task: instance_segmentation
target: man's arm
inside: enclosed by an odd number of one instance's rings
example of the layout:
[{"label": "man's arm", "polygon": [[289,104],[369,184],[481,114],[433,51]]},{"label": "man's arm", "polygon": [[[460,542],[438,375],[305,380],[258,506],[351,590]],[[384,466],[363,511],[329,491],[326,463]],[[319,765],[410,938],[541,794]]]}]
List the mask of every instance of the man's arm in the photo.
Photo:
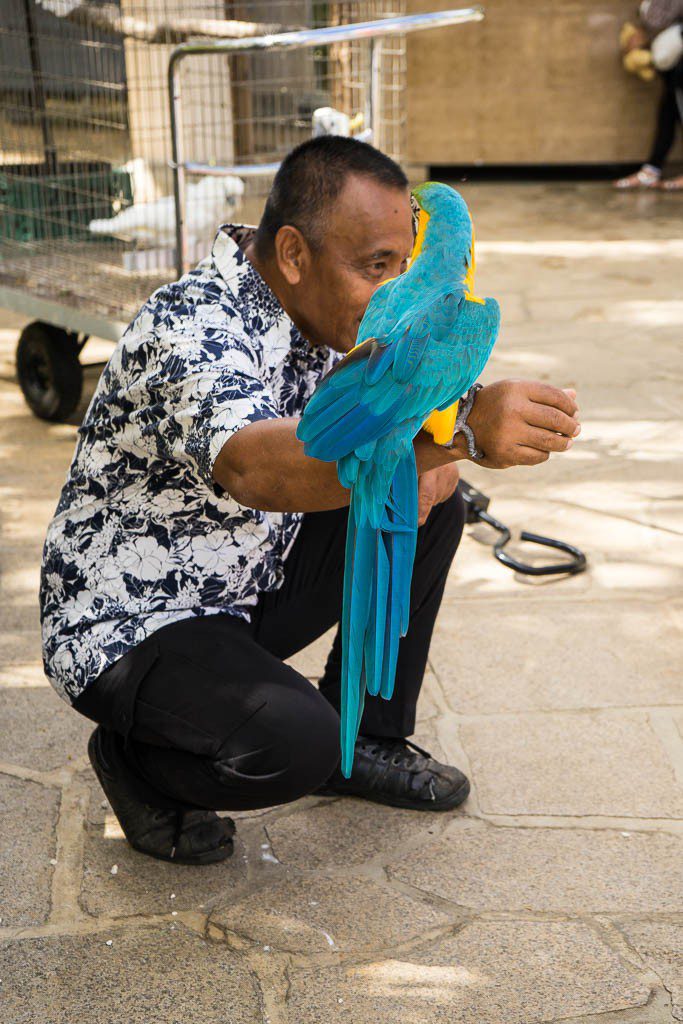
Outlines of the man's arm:
[{"label": "man's arm", "polygon": [[[304,444],[295,436],[299,418],[263,419],[249,424],[233,435],[220,451],[213,468],[213,476],[217,483],[242,505],[267,511],[318,511],[343,507],[349,504],[350,492],[339,483],[336,464],[323,462],[304,454]],[[458,437],[458,445],[450,451],[435,444],[428,434],[420,434],[414,442],[419,473],[467,457],[466,444]]]},{"label": "man's arm", "polygon": [[[304,445],[296,437],[297,418],[277,418],[253,422],[236,432],[221,449],[213,467],[213,477],[219,485],[242,505],[267,511],[318,511],[346,506],[349,501],[349,491],[338,482],[336,463],[325,463],[304,454]],[[571,395],[545,384],[522,381],[502,381],[485,387],[479,392],[469,420],[480,448],[485,452],[486,458],[481,464],[491,468],[534,464],[547,460],[551,451],[563,451],[571,445],[571,437],[578,433],[577,406]],[[418,475],[468,457],[463,437],[458,434],[454,448],[448,450],[434,443],[429,435],[421,431],[414,440]]]}]

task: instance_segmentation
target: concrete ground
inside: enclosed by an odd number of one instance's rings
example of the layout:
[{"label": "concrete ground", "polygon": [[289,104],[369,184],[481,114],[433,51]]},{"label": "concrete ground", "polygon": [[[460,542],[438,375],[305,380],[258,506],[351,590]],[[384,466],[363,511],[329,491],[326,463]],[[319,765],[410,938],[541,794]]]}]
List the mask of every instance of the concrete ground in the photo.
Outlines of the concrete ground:
[{"label": "concrete ground", "polygon": [[[683,1019],[683,695],[681,685],[683,446],[683,204],[676,196],[613,195],[605,185],[466,186],[480,239],[478,290],[501,300],[505,327],[486,377],[528,376],[578,388],[585,430],[571,452],[538,469],[491,473],[466,466],[465,476],[494,496],[493,513],[511,525],[565,538],[587,551],[590,571],[572,579],[521,579],[492,559],[485,528],[471,528],[452,572],[435,635],[416,740],[470,773],[474,791],[460,814],[409,813],[346,799],[309,798],[279,810],[239,815],[237,855],[224,865],[189,869],[154,862],[129,850],[86,762],[88,726],[54,696],[42,674],[36,595],[41,545],[74,445],[76,425],[48,425],[31,417],[13,380],[13,350],[20,321],[0,312],[2,649],[0,680],[0,1019],[7,1024],[166,1024],[343,1024],[506,1024],[564,1020],[656,1024]],[[293,660],[313,678],[319,673],[327,644],[322,641]]]}]

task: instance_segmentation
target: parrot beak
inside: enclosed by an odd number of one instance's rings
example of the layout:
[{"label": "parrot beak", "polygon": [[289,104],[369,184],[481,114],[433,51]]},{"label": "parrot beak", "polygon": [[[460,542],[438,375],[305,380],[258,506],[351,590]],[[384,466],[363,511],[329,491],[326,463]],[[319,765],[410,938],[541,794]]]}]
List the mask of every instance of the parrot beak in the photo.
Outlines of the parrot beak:
[{"label": "parrot beak", "polygon": [[415,240],[418,230],[419,225],[420,205],[415,197],[411,192],[410,198],[410,202],[412,217],[413,239]]},{"label": "parrot beak", "polygon": [[431,216],[417,205],[417,222],[415,228],[415,236],[413,248],[408,264],[410,267],[420,254],[423,246],[428,222]]}]

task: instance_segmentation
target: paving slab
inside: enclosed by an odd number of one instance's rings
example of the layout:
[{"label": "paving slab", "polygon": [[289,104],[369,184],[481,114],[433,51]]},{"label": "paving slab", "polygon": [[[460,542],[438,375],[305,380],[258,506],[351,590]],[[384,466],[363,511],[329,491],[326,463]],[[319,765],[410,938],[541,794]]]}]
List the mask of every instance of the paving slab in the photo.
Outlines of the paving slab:
[{"label": "paving slab", "polygon": [[498,716],[464,723],[460,731],[462,743],[469,756],[481,806],[485,812],[497,814],[600,815],[650,818],[683,817],[683,791],[677,782],[665,752],[643,712],[573,712]]},{"label": "paving slab", "polygon": [[[621,316],[621,322],[634,312],[633,307],[624,308],[623,302],[632,302],[646,286],[649,302],[670,302],[672,298],[670,282],[665,277],[649,276],[639,278],[632,261],[609,260],[609,296],[606,295],[605,275],[595,272],[595,263],[590,260],[579,260],[561,256],[529,257],[516,257],[523,261],[533,259],[534,266],[532,290],[534,302],[555,304],[562,296],[558,296],[558,275],[562,277],[563,291],[569,303],[573,300],[579,312],[585,307],[603,310],[606,299],[613,307],[608,309],[604,318],[608,322],[613,322],[615,318]],[[487,254],[482,258],[489,269],[493,269],[494,256]],[[596,361],[605,356],[601,349],[596,354]],[[554,335],[548,335],[548,342],[555,341]],[[561,322],[559,317],[554,319],[559,328]],[[543,319],[552,320],[552,315]]]},{"label": "paving slab", "polygon": [[40,633],[33,630],[23,630],[15,627],[3,634],[2,659],[2,666],[0,670],[3,676],[3,681],[13,685],[14,674],[15,670],[19,679],[27,678],[30,672],[31,678],[48,683],[42,671],[42,655]]},{"label": "paving slab", "polygon": [[237,836],[234,855],[226,861],[216,864],[190,867],[157,860],[136,852],[123,837],[116,819],[109,811],[103,826],[89,826],[86,837],[83,875],[80,903],[86,912],[94,916],[106,915],[112,917],[166,913],[196,908],[220,896],[233,895],[243,892],[247,883],[246,855],[241,840]]},{"label": "paving slab", "polygon": [[649,605],[619,604],[615,602],[595,604],[557,600],[546,604],[541,596],[532,603],[513,600],[464,603],[456,609],[449,605],[436,624],[431,661],[453,707],[457,712],[479,714],[506,711],[563,708],[579,708],[682,703],[680,667],[683,662],[683,635],[670,610],[657,604]]},{"label": "paving slab", "polygon": [[672,1003],[672,1014],[675,1020],[683,1020],[683,921],[660,921],[622,922],[620,928],[645,961],[661,979],[663,984],[670,994]]},{"label": "paving slab", "polygon": [[263,1019],[254,980],[240,958],[225,947],[209,943],[182,927],[165,924],[155,927],[140,927],[125,932],[114,929],[96,934],[18,941],[0,945],[0,976],[2,980],[3,1024],[71,1024],[82,1022],[89,1024],[238,1024],[261,1024]]},{"label": "paving slab", "polygon": [[[514,377],[545,380],[549,383],[577,389],[583,423],[593,418],[598,426],[595,437],[609,436],[609,427],[626,436],[632,421],[643,419],[669,421],[671,434],[677,430],[676,409],[680,396],[680,375],[678,371],[680,326],[661,326],[647,332],[657,351],[657,369],[644,372],[643,327],[635,324],[555,322],[550,325],[542,321],[507,322],[506,310],[502,306],[503,330],[482,378],[488,380]],[[584,429],[569,458],[562,457],[557,460],[561,465],[573,465],[573,456],[583,448],[586,436]],[[546,468],[545,464],[530,471],[538,478],[543,478]]]},{"label": "paving slab", "polygon": [[0,578],[0,595],[3,601],[36,605],[40,579],[40,566],[42,551],[42,542],[44,538],[36,536],[29,541],[8,544],[3,542],[0,546],[0,564],[2,571]]},{"label": "paving slab", "polygon": [[[678,495],[671,482],[677,471],[680,457],[675,449],[681,429],[672,409],[667,418],[605,419],[601,414],[589,415],[584,411],[581,415],[581,432],[569,452],[554,454],[540,466],[511,468],[502,473],[495,473],[470,463],[460,467],[465,476],[487,493],[550,504],[559,501],[567,508],[589,508],[618,520],[642,522],[642,508],[634,507],[634,515],[626,516],[622,498],[630,492],[644,503],[653,488],[661,489],[660,503],[663,507]],[[668,483],[669,494],[664,493]]]},{"label": "paving slab", "polygon": [[439,1024],[528,1024],[645,1005],[650,987],[585,925],[576,923],[499,921],[471,924],[455,935],[415,950],[396,952],[393,957],[336,969],[294,972],[288,1007],[288,1024],[370,1024],[395,1024],[399,1021]]},{"label": "paving slab", "polygon": [[6,687],[0,679],[0,720],[3,724],[2,758],[5,762],[45,771],[69,764],[85,756],[88,738],[93,728],[93,724],[70,708],[57,695],[49,685],[38,687]]},{"label": "paving slab", "polygon": [[58,816],[59,796],[58,791],[0,774],[0,915],[3,927],[43,924],[50,911],[50,889],[56,846],[54,831]]},{"label": "paving slab", "polygon": [[[573,481],[566,479],[552,483],[552,492],[556,500],[586,508],[609,509],[615,516],[632,520],[665,531],[674,538],[673,544],[683,533],[683,502],[678,494],[671,494],[671,480],[661,466],[655,468],[640,459],[616,459],[614,465],[606,467],[599,480]],[[680,466],[674,471],[680,475]]]},{"label": "paving slab", "polygon": [[318,875],[289,878],[215,910],[211,917],[212,922],[236,932],[258,943],[293,952],[308,953],[355,952],[387,950],[436,928],[447,926],[455,917],[369,879]]},{"label": "paving slab", "polygon": [[288,867],[303,869],[359,865],[378,855],[388,855],[403,843],[428,836],[442,816],[425,812],[406,811],[345,797],[322,802],[313,808],[285,816],[269,822],[268,831],[274,852],[280,861]]},{"label": "paving slab", "polygon": [[389,876],[458,905],[480,911],[493,910],[574,913],[660,913],[683,911],[683,837],[650,832],[644,833],[610,830],[580,830],[492,827],[458,821],[438,839],[430,839],[411,855],[389,863]]},{"label": "paving slab", "polygon": [[[651,452],[631,453],[624,449],[610,455],[602,442],[591,443],[591,435],[595,436],[602,427],[598,422],[586,421],[583,426],[581,451],[573,449],[567,458],[553,457],[534,475],[531,469],[512,469],[506,472],[505,491],[509,496],[528,497],[531,493],[537,501],[559,502],[569,507],[590,509],[667,532],[677,539],[683,534],[683,519],[680,494],[672,488],[672,477],[681,475],[680,462],[658,444],[652,446]],[[637,421],[635,425],[642,433],[651,425],[645,421]],[[468,467],[464,475],[472,484],[477,482]],[[572,472],[574,466],[581,466],[581,472]],[[487,484],[481,488],[486,492],[490,475],[486,475]],[[665,427],[671,433],[671,425]]]},{"label": "paving slab", "polygon": [[[5,627],[12,631],[23,631],[26,635],[26,640],[31,642],[32,657],[40,662],[42,653],[41,648],[41,635],[39,611],[36,594],[31,594],[18,599],[8,597],[2,616]],[[2,562],[0,558],[0,567]]]},{"label": "paving slab", "polygon": [[[615,604],[619,608],[625,600],[642,605],[674,600],[681,594],[683,578],[683,538],[622,518],[613,517],[605,510],[583,509],[556,502],[552,496],[512,494],[505,489],[475,477],[469,467],[462,474],[472,484],[481,488],[492,497],[491,513],[508,525],[514,536],[507,548],[510,554],[533,565],[562,560],[561,554],[535,545],[518,543],[519,530],[525,529],[570,542],[585,552],[588,560],[588,571],[571,577],[559,576],[532,577],[514,573],[494,559],[491,546],[498,537],[492,529],[482,524],[468,527],[462,544],[447,581],[443,609],[456,602],[514,597],[516,602],[547,601]],[[480,617],[484,619],[487,613],[480,608]]]}]

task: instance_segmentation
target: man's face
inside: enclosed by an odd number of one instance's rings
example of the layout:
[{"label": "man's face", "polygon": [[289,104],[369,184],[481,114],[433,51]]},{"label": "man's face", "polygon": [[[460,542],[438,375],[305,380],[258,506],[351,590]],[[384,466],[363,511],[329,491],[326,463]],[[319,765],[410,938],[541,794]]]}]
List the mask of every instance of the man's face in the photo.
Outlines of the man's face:
[{"label": "man's face", "polygon": [[327,219],[322,246],[311,253],[311,260],[296,287],[297,321],[310,342],[326,345],[341,352],[348,352],[355,344],[359,326],[372,295],[379,284],[404,272],[413,244],[412,217],[408,190],[384,186],[367,177],[350,174]]}]

